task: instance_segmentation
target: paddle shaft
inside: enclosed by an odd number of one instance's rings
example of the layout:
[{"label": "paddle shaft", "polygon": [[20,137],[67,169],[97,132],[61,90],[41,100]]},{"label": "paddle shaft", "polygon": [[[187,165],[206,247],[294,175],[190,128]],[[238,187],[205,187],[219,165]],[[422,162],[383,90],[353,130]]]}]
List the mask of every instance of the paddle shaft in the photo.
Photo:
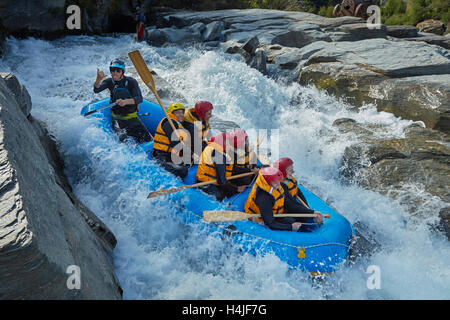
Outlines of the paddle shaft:
[{"label": "paddle shaft", "polygon": [[[217,180],[209,180],[211,181],[202,182],[191,185],[176,187],[168,189],[163,189],[152,192],[148,194],[147,198],[151,198],[159,196],[178,192],[189,188],[205,186],[206,185],[213,184],[217,182]],[[257,172],[247,172],[249,173],[245,173],[232,176],[225,178],[228,180],[237,179],[243,177],[249,176],[254,174]]]},{"label": "paddle shaft", "polygon": [[84,115],[85,117],[92,114],[102,110],[116,106],[117,104],[115,101],[114,103],[101,107],[97,109],[93,110],[90,111],[85,113]]},{"label": "paddle shaft", "polygon": [[[184,145],[184,143],[181,139],[174,125],[172,120],[169,116],[168,112],[166,110],[163,106],[162,102],[159,96],[156,91],[156,88],[152,87],[148,87],[150,88],[155,88],[152,90],[158,102],[166,116],[168,120],[170,125],[175,133],[179,141],[180,140]],[[146,85],[148,86],[148,84]]]},{"label": "paddle shaft", "polygon": [[161,108],[166,116],[168,120],[170,125],[175,133],[179,141],[184,145],[183,141],[180,137],[172,121],[163,105],[163,104],[156,90],[155,83],[152,75],[139,50],[133,51],[128,53],[128,54],[138,73],[141,78],[148,88],[152,91],[156,98]]},{"label": "paddle shaft", "polygon": [[296,197],[306,208],[310,209],[308,205],[297,195]]},{"label": "paddle shaft", "polygon": [[[211,222],[232,221],[245,220],[245,219],[261,217],[261,214],[256,214],[237,211],[229,211],[225,210],[221,211],[213,210],[211,211],[203,211],[203,217],[205,221]],[[319,215],[312,213],[307,214],[303,213],[289,213],[285,214],[277,214],[273,215],[274,218],[293,217],[307,218],[308,217],[316,217]],[[329,218],[329,214],[325,214],[324,217]]]}]

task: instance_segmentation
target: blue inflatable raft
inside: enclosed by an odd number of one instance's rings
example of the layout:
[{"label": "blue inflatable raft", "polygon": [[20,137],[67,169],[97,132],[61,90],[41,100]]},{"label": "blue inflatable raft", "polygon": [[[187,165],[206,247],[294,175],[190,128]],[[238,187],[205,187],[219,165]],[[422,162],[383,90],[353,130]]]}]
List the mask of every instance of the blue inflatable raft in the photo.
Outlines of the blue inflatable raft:
[{"label": "blue inflatable raft", "polygon": [[[324,219],[324,223],[320,226],[311,223],[309,232],[298,232],[271,230],[263,225],[249,220],[232,221],[216,223],[204,222],[202,212],[206,210],[229,210],[244,211],[244,204],[252,188],[248,188],[239,195],[225,200],[221,203],[211,196],[196,188],[192,188],[176,193],[168,195],[173,201],[181,203],[177,218],[184,223],[193,223],[200,227],[210,234],[221,236],[230,241],[242,250],[257,255],[274,254],[290,266],[314,274],[330,273],[336,271],[343,262],[348,258],[351,238],[354,231],[348,220],[330,207],[318,197],[303,187],[299,186],[306,198],[311,209],[330,214],[330,219]],[[145,100],[139,106],[138,115],[151,134],[154,135],[158,124],[165,115],[160,106]],[[107,108],[88,116],[99,118],[98,125],[106,131],[112,132],[111,125],[111,109]],[[159,186],[163,188],[194,184],[197,165],[193,165],[183,182],[174,176],[173,181],[170,186]],[[109,104],[109,97],[91,103],[83,107],[81,111],[81,115]],[[139,145],[150,159],[153,142],[149,142]]]}]

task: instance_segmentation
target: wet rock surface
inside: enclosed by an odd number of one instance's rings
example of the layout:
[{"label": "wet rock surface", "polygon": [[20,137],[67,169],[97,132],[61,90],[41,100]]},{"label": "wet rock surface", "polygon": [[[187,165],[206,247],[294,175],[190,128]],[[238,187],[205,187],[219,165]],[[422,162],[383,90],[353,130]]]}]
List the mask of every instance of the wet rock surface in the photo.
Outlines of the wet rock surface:
[{"label": "wet rock surface", "polygon": [[[0,76],[0,283],[0,299],[121,299],[122,290],[115,275],[112,257],[112,251],[117,241],[113,234],[101,220],[75,197],[63,173],[63,164],[57,150],[56,142],[48,133],[44,125],[30,115],[31,101],[25,87],[20,84],[13,74],[7,73]],[[78,280],[71,281],[70,275],[78,276]]]}]

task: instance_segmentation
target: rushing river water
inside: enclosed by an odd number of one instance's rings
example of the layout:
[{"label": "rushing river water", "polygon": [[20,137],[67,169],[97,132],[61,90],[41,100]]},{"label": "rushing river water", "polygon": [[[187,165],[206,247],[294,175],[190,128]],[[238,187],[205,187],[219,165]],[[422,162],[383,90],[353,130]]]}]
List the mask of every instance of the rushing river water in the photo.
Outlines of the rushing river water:
[{"label": "rushing river water", "polygon": [[[134,42],[132,34],[115,37],[68,37],[54,41],[9,39],[6,43],[7,50],[0,62],[0,72],[13,71],[30,93],[33,102],[32,115],[46,122],[50,131],[58,140],[66,165],[66,173],[77,196],[108,225],[117,237],[118,243],[114,253],[116,271],[126,299],[450,299],[450,246],[444,236],[430,231],[429,224],[435,222],[440,208],[446,205],[433,196],[420,210],[427,212],[426,219],[412,222],[405,219],[409,209],[398,201],[354,185],[345,184],[339,176],[340,161],[346,147],[357,141],[353,134],[342,134],[332,124],[336,119],[350,117],[361,123],[377,124],[383,129],[376,133],[385,137],[403,137],[403,128],[413,123],[378,111],[375,106],[368,105],[358,111],[341,101],[315,89],[268,78],[246,65],[239,56],[196,48],[155,48]],[[332,206],[352,222],[361,221],[375,233],[382,249],[372,256],[344,266],[321,281],[315,281],[306,273],[289,269],[287,265],[274,256],[257,257],[241,253],[217,238],[207,235],[194,226],[185,225],[174,219],[173,211],[181,209],[166,197],[146,199],[148,192],[158,189],[161,182],[173,179],[143,155],[92,125],[94,120],[80,116],[80,108],[94,99],[106,97],[106,92],[95,95],[92,89],[98,67],[107,74],[109,61],[119,56],[131,67],[127,52],[140,49],[147,63],[192,105],[199,100],[208,100],[214,104],[214,115],[220,119],[232,121],[245,129],[279,129],[279,155],[294,158],[297,180]],[[381,278],[379,290],[367,285],[375,265]],[[156,101],[148,89],[141,86],[146,99]],[[136,167],[141,168],[139,175],[129,175]],[[426,191],[411,187],[420,195]]]}]

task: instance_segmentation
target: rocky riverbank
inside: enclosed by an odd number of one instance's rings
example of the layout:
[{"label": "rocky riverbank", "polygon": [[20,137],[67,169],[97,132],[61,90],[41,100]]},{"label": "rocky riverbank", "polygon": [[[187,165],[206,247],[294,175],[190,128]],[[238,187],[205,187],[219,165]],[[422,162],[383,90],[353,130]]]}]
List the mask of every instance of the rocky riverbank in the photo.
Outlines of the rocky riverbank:
[{"label": "rocky riverbank", "polygon": [[[362,124],[351,118],[337,119],[333,125],[342,135],[357,135],[359,142],[347,148],[343,156],[340,173],[345,183],[357,183],[368,189],[383,193],[401,201],[410,208],[410,221],[439,212],[438,223],[432,226],[450,236],[450,199],[448,178],[450,171],[449,119],[450,113],[450,67],[449,36],[440,36],[423,33],[412,27],[384,27],[369,30],[363,20],[354,17],[326,18],[309,13],[266,10],[225,10],[210,12],[187,12],[161,8],[152,11],[152,20],[157,25],[147,28],[147,41],[151,46],[203,44],[207,48],[218,48],[231,54],[241,54],[248,64],[268,76],[319,88],[348,101],[357,113],[360,107],[368,103],[376,105],[378,109],[416,122],[395,138],[383,139],[378,133],[384,129],[376,124]],[[63,162],[58,154],[57,143],[31,114],[31,97],[13,74],[1,74],[0,81],[0,282],[0,299],[121,299],[121,288],[114,274],[112,251],[116,243],[114,235],[99,219],[74,196],[63,172]],[[7,35],[51,38],[66,34],[65,25],[64,1],[45,1],[35,6],[25,24],[17,23],[27,2],[20,0],[13,5],[3,7],[0,16],[0,56],[2,52],[2,40]],[[105,1],[96,11],[83,8],[82,33],[98,33],[111,31],[110,22],[115,19],[133,19],[130,8],[122,8],[121,16],[111,14],[112,1]],[[184,99],[159,77],[155,77],[160,95],[166,102]],[[68,288],[68,266],[80,266],[82,288],[72,290]],[[439,197],[443,205],[438,208],[425,208],[428,197]],[[234,124],[219,122],[213,124],[216,129]]]},{"label": "rocky riverbank", "polygon": [[191,12],[162,9],[157,11],[156,26],[147,29],[147,43],[153,46],[201,44],[214,48],[221,47],[226,53],[242,55],[247,63],[264,74],[275,78],[282,77],[288,81],[315,86],[345,100],[354,107],[355,112],[365,104],[374,104],[380,112],[389,112],[398,117],[415,121],[398,139],[375,138],[374,132],[384,130],[375,124],[362,126],[352,119],[340,119],[335,122],[335,127],[344,134],[357,134],[361,142],[348,148],[343,156],[341,171],[343,178],[375,191],[386,193],[395,198],[400,194],[394,190],[414,186],[427,192],[420,195],[414,194],[400,200],[410,208],[411,217],[418,218],[432,214],[422,206],[428,197],[439,197],[444,205],[440,208],[435,227],[450,236],[449,202],[450,142],[450,37],[418,32],[416,28],[403,26],[387,27],[382,25],[370,30],[364,20],[354,17],[328,18],[302,12],[288,12],[272,10],[223,10],[207,12]]},{"label": "rocky riverbank", "polygon": [[26,89],[12,73],[0,73],[0,284],[0,299],[121,299],[122,291],[114,272],[112,257],[112,251],[116,244],[115,236],[99,218],[74,196],[63,172],[63,163],[58,153],[55,139],[51,137],[43,124],[31,115],[31,99]]}]

